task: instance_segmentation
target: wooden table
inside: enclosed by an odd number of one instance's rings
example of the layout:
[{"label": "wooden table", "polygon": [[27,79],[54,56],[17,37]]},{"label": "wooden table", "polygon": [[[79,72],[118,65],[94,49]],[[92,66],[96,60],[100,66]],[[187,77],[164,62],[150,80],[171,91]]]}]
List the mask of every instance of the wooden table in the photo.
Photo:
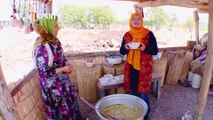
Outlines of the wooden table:
[{"label": "wooden table", "polygon": [[[154,93],[156,98],[159,99],[160,99],[160,93],[161,85],[161,81],[162,75],[159,73],[152,73],[152,90]],[[106,89],[107,90],[115,89],[115,93],[117,93],[117,88],[122,87],[123,87],[123,83],[118,83],[107,85],[101,85],[98,81],[97,85],[99,90],[99,97],[101,98],[105,96]]]}]

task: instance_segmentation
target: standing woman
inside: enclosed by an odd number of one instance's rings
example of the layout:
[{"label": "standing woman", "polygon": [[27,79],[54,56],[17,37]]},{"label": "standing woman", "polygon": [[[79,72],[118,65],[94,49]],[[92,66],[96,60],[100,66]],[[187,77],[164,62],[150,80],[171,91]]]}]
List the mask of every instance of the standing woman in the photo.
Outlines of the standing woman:
[{"label": "standing woman", "polygon": [[34,62],[36,67],[38,71],[38,75],[40,76],[40,85],[42,96],[43,97],[46,116],[48,120],[80,120],[82,119],[80,114],[79,107],[77,100],[77,95],[73,85],[72,85],[68,75],[72,72],[72,65],[69,64],[65,58],[61,44],[57,37],[57,36],[59,29],[58,19],[57,16],[49,16],[51,15],[38,19],[35,23],[35,29],[39,36],[36,40],[34,44],[33,54],[34,58]]},{"label": "standing woman", "polygon": [[[138,13],[135,13],[131,15],[130,20],[130,31],[126,32],[123,38],[122,44],[120,49],[120,53],[123,55],[127,54],[126,59],[127,57],[124,70],[124,83],[123,87],[126,92],[130,92],[131,94],[139,97],[144,100],[147,104],[148,106],[148,110],[144,118],[146,120],[149,118],[150,109],[149,98],[148,94],[150,93],[152,77],[152,68],[153,62],[152,55],[156,55],[158,53],[158,49],[156,40],[154,34],[149,30],[143,27],[143,19],[142,15]],[[140,46],[136,49],[131,49],[127,44],[131,42],[139,42]]]}]

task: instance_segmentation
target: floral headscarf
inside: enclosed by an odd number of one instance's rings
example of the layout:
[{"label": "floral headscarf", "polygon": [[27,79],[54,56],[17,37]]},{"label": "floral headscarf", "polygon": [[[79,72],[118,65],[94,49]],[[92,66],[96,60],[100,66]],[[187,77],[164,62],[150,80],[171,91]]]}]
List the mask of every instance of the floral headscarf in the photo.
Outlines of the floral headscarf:
[{"label": "floral headscarf", "polygon": [[54,29],[55,23],[58,18],[57,16],[51,15],[48,15],[44,16],[36,21],[35,24],[35,30],[40,36],[38,37],[40,38],[35,41],[41,43],[43,43],[41,44],[48,42],[53,43],[57,42],[58,39],[57,39]]},{"label": "floral headscarf", "polygon": [[54,29],[55,31],[55,23],[57,19],[58,21],[58,17],[53,15],[46,15],[42,17],[36,21],[35,22],[35,31],[38,32],[36,33],[40,35],[36,40],[33,47],[33,57],[34,55],[34,49],[35,49],[37,45],[41,44],[44,45],[46,43],[56,43],[58,41],[58,37],[57,39]]}]

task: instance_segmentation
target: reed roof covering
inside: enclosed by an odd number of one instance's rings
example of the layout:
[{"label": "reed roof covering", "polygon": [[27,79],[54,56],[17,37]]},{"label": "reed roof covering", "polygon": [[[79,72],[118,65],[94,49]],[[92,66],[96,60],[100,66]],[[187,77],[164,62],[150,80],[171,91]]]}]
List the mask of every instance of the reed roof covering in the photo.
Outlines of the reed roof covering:
[{"label": "reed roof covering", "polygon": [[120,1],[126,1],[141,2],[138,5],[144,8],[145,7],[154,7],[168,5],[183,7],[190,8],[195,8],[199,9],[196,11],[203,12],[208,12],[208,0],[117,0]]}]

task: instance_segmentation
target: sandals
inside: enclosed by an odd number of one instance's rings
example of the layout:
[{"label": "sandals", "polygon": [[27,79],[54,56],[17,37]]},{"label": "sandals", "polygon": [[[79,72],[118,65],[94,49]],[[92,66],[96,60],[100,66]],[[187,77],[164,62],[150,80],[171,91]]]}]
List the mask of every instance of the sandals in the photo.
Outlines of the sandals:
[{"label": "sandals", "polygon": [[180,81],[180,85],[184,86],[185,87],[190,87],[190,81],[182,79]]}]

